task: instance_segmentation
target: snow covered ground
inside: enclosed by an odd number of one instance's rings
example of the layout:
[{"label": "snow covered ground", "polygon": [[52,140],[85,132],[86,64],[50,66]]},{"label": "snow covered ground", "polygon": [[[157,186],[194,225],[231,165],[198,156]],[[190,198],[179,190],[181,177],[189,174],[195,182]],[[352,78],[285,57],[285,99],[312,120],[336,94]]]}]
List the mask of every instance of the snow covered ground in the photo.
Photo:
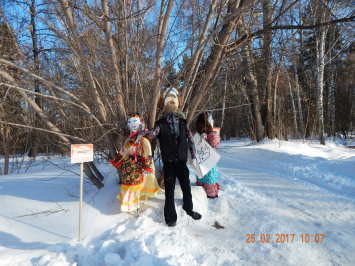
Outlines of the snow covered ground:
[{"label": "snow covered ground", "polygon": [[[84,183],[84,202],[90,202],[83,207],[82,243],[77,243],[79,198],[73,197],[79,195],[79,166],[69,164],[69,158],[54,158],[50,161],[37,159],[33,166],[26,171],[25,163],[19,173],[0,177],[0,265],[78,265],[82,266],[115,265],[355,265],[355,149],[349,149],[332,141],[323,146],[314,142],[285,142],[267,140],[257,146],[247,141],[224,141],[218,150],[222,157],[218,164],[222,189],[219,198],[208,200],[202,188],[194,185],[195,181],[194,172],[190,172],[194,205],[194,209],[203,215],[202,220],[194,222],[182,209],[181,189],[177,185],[175,194],[178,216],[177,227],[167,228],[163,218],[164,195],[145,201],[139,218],[134,214],[121,213],[119,203],[116,197],[120,187],[116,182],[116,174],[109,164],[98,164],[99,169],[106,175],[104,188],[99,191],[89,183]],[[30,216],[25,215],[59,209],[58,203],[65,210],[48,215]],[[216,222],[225,228],[216,228]],[[0,166],[3,170],[3,159]]]}]

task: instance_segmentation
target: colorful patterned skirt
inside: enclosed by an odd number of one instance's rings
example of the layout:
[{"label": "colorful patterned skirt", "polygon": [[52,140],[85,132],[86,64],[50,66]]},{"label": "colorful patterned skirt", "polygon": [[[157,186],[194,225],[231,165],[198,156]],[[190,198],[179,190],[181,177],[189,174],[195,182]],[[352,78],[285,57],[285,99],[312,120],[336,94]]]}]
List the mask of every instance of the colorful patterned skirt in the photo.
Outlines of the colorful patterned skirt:
[{"label": "colorful patterned skirt", "polygon": [[118,199],[122,201],[121,206],[121,211],[128,212],[136,210],[139,208],[139,203],[151,197],[155,197],[160,195],[160,190],[155,174],[154,164],[150,164],[150,169],[154,170],[149,175],[142,175],[144,167],[149,162],[140,162],[142,159],[142,157],[138,157],[138,162],[135,162],[134,156],[130,156],[123,164],[123,178],[120,192],[117,196]]},{"label": "colorful patterned skirt", "polygon": [[217,166],[216,165],[201,179],[197,177],[199,176],[196,176],[197,182],[196,180],[196,185],[201,186],[203,187],[208,197],[214,197],[218,196],[218,191],[221,190],[220,184],[219,182],[219,178]]},{"label": "colorful patterned skirt", "polygon": [[139,207],[139,203],[150,198],[155,197],[161,194],[159,186],[156,179],[155,175],[150,175],[143,177],[143,182],[137,185],[128,185],[122,184],[120,192],[117,197],[118,199],[122,201],[121,206],[121,211],[126,212],[137,210]]}]

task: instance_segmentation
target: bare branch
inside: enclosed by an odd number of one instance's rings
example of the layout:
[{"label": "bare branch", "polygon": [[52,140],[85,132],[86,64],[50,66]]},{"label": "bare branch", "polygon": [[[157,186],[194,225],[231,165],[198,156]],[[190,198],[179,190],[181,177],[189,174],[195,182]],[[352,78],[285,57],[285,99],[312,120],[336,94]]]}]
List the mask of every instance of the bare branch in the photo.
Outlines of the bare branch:
[{"label": "bare branch", "polygon": [[51,133],[55,134],[59,136],[68,137],[73,139],[77,139],[82,141],[86,141],[86,140],[81,138],[65,134],[55,131],[48,130],[34,127],[26,125],[23,125],[12,123],[1,121],[0,122],[2,124],[12,125],[14,126],[28,128],[40,131]]}]

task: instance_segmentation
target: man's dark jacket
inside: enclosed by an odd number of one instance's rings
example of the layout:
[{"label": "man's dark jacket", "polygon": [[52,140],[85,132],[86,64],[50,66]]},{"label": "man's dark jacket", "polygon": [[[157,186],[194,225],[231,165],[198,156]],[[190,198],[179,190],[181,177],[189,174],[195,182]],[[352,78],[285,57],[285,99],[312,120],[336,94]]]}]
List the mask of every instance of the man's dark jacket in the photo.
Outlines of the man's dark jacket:
[{"label": "man's dark jacket", "polygon": [[157,136],[159,140],[162,158],[163,163],[171,161],[182,161],[187,162],[187,154],[188,146],[187,142],[186,123],[186,119],[179,118],[179,128],[180,134],[178,138],[178,145],[176,146],[171,129],[165,116],[156,122],[160,129],[158,136]]}]

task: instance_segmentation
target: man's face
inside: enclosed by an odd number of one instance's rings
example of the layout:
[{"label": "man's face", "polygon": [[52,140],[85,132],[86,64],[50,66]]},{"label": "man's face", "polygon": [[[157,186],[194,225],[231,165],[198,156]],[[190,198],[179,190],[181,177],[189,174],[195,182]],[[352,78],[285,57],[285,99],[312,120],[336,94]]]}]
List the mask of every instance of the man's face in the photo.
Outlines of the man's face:
[{"label": "man's face", "polygon": [[139,127],[141,123],[140,119],[137,117],[132,117],[134,118],[129,118],[127,122],[128,127],[133,131],[138,131]]}]

